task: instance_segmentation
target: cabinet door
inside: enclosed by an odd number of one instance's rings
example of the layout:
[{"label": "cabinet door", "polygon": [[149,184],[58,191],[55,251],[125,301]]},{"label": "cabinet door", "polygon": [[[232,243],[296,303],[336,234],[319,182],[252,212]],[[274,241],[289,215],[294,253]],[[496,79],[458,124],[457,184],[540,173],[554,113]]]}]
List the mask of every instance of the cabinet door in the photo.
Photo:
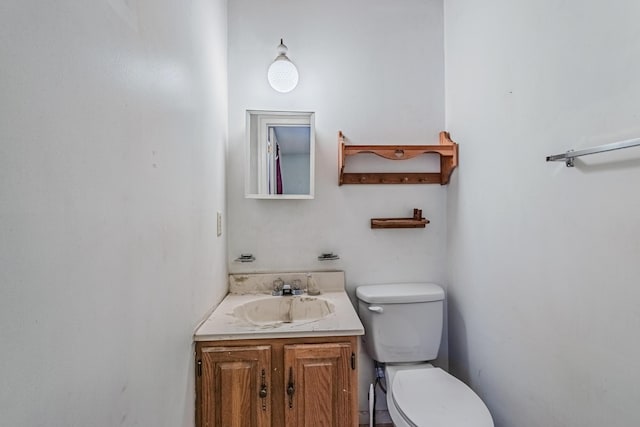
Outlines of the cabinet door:
[{"label": "cabinet door", "polygon": [[269,427],[271,423],[271,346],[251,346],[249,347],[206,347],[202,349],[201,408],[201,427]]},{"label": "cabinet door", "polygon": [[351,387],[356,387],[355,368],[352,358],[353,351],[349,343],[328,343],[326,344],[314,344],[284,345],[284,382],[285,426],[300,427],[352,427],[357,424],[355,420],[354,400],[356,395]]}]

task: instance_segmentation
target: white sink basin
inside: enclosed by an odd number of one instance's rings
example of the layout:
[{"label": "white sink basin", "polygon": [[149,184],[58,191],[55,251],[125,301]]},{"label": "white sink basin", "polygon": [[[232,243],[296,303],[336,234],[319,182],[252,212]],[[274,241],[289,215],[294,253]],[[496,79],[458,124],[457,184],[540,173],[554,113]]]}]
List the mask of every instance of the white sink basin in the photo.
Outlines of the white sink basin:
[{"label": "white sink basin", "polygon": [[305,296],[276,296],[250,301],[235,307],[233,311],[234,316],[247,322],[256,325],[269,325],[302,321],[308,322],[322,319],[335,312],[335,307],[333,303],[322,298]]}]

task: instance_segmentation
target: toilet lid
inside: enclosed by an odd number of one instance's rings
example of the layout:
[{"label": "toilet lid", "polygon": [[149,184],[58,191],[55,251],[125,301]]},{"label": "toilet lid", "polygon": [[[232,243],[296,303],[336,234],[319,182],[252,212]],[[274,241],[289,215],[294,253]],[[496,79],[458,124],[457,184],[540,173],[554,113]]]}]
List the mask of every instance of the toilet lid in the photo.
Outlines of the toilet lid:
[{"label": "toilet lid", "polygon": [[490,413],[480,398],[467,386],[462,382],[439,368],[401,370],[396,373],[392,386],[392,395],[395,405],[401,414],[413,425],[420,427],[494,427]]}]

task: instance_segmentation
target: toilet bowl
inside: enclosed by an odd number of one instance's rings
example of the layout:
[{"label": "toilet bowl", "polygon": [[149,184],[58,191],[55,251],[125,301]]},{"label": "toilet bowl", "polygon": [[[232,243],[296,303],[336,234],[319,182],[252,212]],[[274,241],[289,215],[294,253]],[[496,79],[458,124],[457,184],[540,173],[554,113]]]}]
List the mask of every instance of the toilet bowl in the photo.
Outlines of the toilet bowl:
[{"label": "toilet bowl", "polygon": [[387,406],[395,427],[494,427],[493,420],[487,408],[479,397],[467,386],[462,382],[446,372],[429,364],[417,365],[387,366],[385,373],[387,380]]},{"label": "toilet bowl", "polygon": [[443,370],[425,362],[437,359],[442,334],[444,291],[440,286],[428,283],[398,283],[394,284],[368,285],[357,287],[358,312],[366,331],[363,340],[364,348],[373,359],[385,364],[387,391],[387,406],[395,427],[494,427],[493,420],[485,404],[468,386]]}]

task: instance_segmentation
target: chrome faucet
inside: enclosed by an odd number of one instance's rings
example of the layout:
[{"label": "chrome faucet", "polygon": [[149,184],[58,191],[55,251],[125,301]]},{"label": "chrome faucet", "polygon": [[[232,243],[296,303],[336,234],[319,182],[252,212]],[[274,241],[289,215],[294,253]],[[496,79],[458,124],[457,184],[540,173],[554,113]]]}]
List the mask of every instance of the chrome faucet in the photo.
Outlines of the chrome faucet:
[{"label": "chrome faucet", "polygon": [[286,283],[280,278],[273,281],[273,287],[272,296],[281,296],[302,295],[305,291],[300,287],[301,281],[297,279],[293,280],[291,284]]}]

